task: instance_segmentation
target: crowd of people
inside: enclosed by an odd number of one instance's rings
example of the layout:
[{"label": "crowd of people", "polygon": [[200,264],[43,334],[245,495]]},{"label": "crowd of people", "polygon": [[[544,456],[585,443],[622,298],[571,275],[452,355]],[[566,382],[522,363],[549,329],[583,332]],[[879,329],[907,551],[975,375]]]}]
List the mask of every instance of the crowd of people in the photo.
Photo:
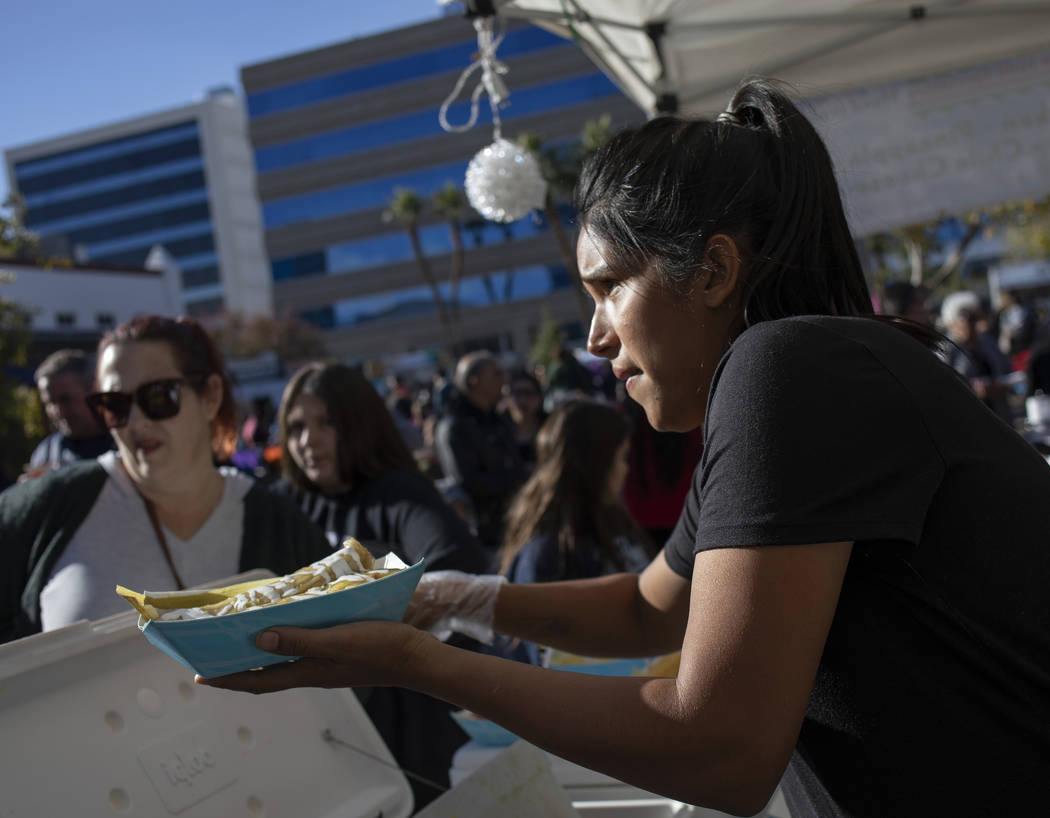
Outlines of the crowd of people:
[{"label": "crowd of people", "polygon": [[[141,317],[102,337],[93,370],[44,362],[37,381],[58,435],[20,483],[0,493],[1,642],[122,610],[113,585],[154,590],[188,587],[262,567],[281,575],[327,554],[346,537],[427,567],[404,623],[358,623],[311,631],[278,627],[259,634],[258,647],[300,660],[198,683],[258,693],[301,686],[353,686],[396,759],[408,771],[445,785],[452,754],[465,739],[449,717],[449,707],[465,707],[570,760],[680,800],[752,815],[781,783],[793,816],[1009,814],[1050,797],[1050,615],[1046,602],[1049,469],[1017,431],[1007,393],[1039,344],[1037,328],[1007,299],[994,330],[981,327],[980,299],[956,295],[941,304],[942,336],[922,290],[887,287],[875,315],[824,144],[812,126],[776,84],[754,79],[740,87],[724,113],[710,121],[661,117],[617,136],[588,162],[578,190],[580,276],[595,306],[586,349],[605,365],[592,371],[566,348],[545,372],[511,370],[492,352],[474,351],[426,386],[396,377],[377,385],[341,362],[317,361],[293,374],[277,407],[252,406],[240,417],[221,356],[202,327],[190,318]],[[591,656],[642,657],[681,651],[677,678],[605,678],[542,668],[542,646]],[[237,468],[237,449],[274,448],[273,475]],[[417,807],[439,793],[413,776]]]},{"label": "crowd of people", "polygon": [[[222,357],[203,327],[188,317],[141,316],[102,337],[95,357],[72,349],[51,354],[35,371],[40,400],[55,430],[38,445],[18,484],[0,494],[5,599],[0,615],[0,642],[123,611],[114,585],[154,590],[183,589],[262,567],[280,576],[320,558],[352,536],[380,556],[392,550],[409,565],[423,558],[427,571],[502,572],[515,581],[548,580],[643,568],[655,551],[624,505],[630,441],[655,433],[640,414],[606,400],[600,375],[574,360],[576,384],[559,387],[553,413],[544,381],[522,367],[507,369],[497,356],[480,350],[461,357],[447,386],[439,375],[423,386],[401,375],[374,384],[357,368],[330,360],[306,364],[291,376],[276,408],[264,395],[237,406]],[[466,739],[443,702],[421,693],[386,686],[356,691],[400,765],[412,772],[417,805],[439,794],[423,781],[446,782],[452,755]],[[697,445],[677,462],[675,481],[692,472],[700,453]],[[507,654],[539,663],[535,645]],[[475,650],[477,641],[455,636],[452,642]]]},{"label": "crowd of people", "polygon": [[994,301],[973,290],[956,290],[936,300],[927,288],[904,281],[891,281],[883,285],[876,299],[879,310],[886,314],[902,316],[922,325],[936,328],[951,342],[942,348],[941,355],[970,385],[977,396],[1007,423],[1020,427],[1025,421],[1024,399],[1037,394],[1050,394],[1050,315],[1044,302],[1018,291],[1002,290]]}]

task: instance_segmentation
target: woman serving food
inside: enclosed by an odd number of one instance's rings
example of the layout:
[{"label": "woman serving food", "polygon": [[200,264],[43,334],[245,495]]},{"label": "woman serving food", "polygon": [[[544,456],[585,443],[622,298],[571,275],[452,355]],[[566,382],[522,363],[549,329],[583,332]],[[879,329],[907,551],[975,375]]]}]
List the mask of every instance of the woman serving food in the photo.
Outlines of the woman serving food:
[{"label": "woman serving food", "polygon": [[499,723],[540,747],[644,789],[738,814],[761,810],[780,781],[793,816],[1012,815],[1050,798],[1050,623],[1044,579],[1050,574],[1050,471],[1036,452],[982,404],[933,351],[938,335],[902,320],[874,317],[827,151],[810,123],[773,83],[752,80],[739,88],[725,112],[711,121],[662,117],[616,137],[587,165],[578,190],[580,272],[595,305],[588,342],[591,353],[608,359],[657,430],[704,429],[704,451],[682,517],[665,548],[642,573],[522,586],[457,573],[432,575],[418,588],[410,621],[425,627],[498,632],[590,656],[649,656],[682,649],[677,678],[611,678],[559,672],[458,650],[407,624],[355,624],[317,631],[273,629],[259,635],[260,648],[308,659],[209,682],[230,689],[260,692],[295,686],[401,685],[437,696]]}]

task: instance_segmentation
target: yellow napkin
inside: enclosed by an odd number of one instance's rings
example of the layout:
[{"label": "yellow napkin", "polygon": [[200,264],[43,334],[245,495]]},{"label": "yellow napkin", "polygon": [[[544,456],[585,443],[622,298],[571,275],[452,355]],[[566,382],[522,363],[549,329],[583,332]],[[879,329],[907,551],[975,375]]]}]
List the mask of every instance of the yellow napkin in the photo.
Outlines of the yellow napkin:
[{"label": "yellow napkin", "polygon": [[236,584],[219,589],[174,591],[170,592],[136,592],[121,586],[116,586],[116,592],[144,616],[149,619],[159,619],[163,611],[197,607],[225,602],[257,586],[273,581],[273,578],[264,578]]},{"label": "yellow napkin", "polygon": [[[261,585],[290,585],[299,593],[315,587],[332,586],[327,590],[340,590],[393,572],[385,569],[375,570],[375,560],[362,544],[353,538],[347,538],[340,549],[323,559],[283,577],[254,580],[216,589],[194,589],[170,592],[134,592],[122,586],[116,586],[116,593],[126,600],[143,616],[152,620],[160,619],[163,612],[182,609],[196,609],[212,606],[215,612],[229,601]],[[340,565],[354,573],[344,574],[333,569],[331,565]],[[286,597],[267,604],[278,604],[293,600]]]}]

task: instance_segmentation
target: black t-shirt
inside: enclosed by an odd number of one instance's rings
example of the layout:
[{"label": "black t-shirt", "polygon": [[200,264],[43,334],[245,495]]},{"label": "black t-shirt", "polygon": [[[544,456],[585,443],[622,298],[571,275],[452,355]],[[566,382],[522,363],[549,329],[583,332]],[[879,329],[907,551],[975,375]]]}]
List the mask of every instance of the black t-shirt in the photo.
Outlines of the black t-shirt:
[{"label": "black t-shirt", "polygon": [[58,467],[80,460],[93,459],[117,447],[111,434],[107,431],[88,438],[76,439],[68,437],[59,432],[53,433],[40,442],[34,450],[30,458],[29,465],[33,467],[49,466]]},{"label": "black t-shirt", "polygon": [[[340,495],[329,497],[315,493],[296,493],[305,512],[337,543],[349,535],[361,541],[377,558],[391,550],[410,565],[425,557],[427,571],[449,569],[481,574],[488,566],[489,558],[469,528],[421,473],[392,470]],[[395,687],[357,688],[355,692],[395,760],[407,771],[447,788],[453,755],[469,738],[451,718],[449,704],[416,692]],[[413,776],[410,780],[416,808],[421,808],[441,792]],[[454,634],[451,643],[474,650],[477,643]],[[282,482],[280,490],[292,492],[290,484]]]},{"label": "black t-shirt", "polygon": [[337,545],[348,535],[356,538],[378,557],[392,550],[406,563],[413,564],[421,558],[426,558],[425,570],[449,569],[481,574],[488,566],[488,557],[466,523],[443,499],[435,488],[419,473],[391,470],[346,493],[330,497],[315,493],[300,494],[301,507]]},{"label": "black t-shirt", "polygon": [[1006,816],[1047,809],[1050,792],[1050,467],[1032,447],[981,403],[953,371],[906,334],[882,322],[860,318],[803,317],[762,323],[741,333],[717,369],[707,411],[704,450],[685,509],[664,554],[673,571],[689,578],[695,552],[714,548],[855,541],[854,547],[795,753],[782,783],[793,816]]}]

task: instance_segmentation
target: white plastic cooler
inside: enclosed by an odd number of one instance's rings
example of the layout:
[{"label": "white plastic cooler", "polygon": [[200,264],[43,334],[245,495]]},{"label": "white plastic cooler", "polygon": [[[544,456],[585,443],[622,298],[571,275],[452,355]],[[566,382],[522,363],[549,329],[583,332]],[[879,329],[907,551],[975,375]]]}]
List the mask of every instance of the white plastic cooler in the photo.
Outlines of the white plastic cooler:
[{"label": "white plastic cooler", "polygon": [[191,673],[150,644],[136,628],[136,613],[130,612],[0,645],[0,818],[38,818],[178,815],[182,818],[284,818],[401,818],[412,813],[411,789],[355,697],[351,692],[304,689],[256,697],[196,686]]},{"label": "white plastic cooler", "polygon": [[[129,612],[0,645],[0,818],[110,818],[128,816],[198,818],[403,818],[413,813],[411,789],[354,695],[346,690],[300,689],[256,697],[194,685],[191,672],[151,644],[137,628],[137,613]],[[576,815],[588,818],[713,818],[721,813],[677,804],[519,743],[510,749],[467,744],[456,754],[450,774],[453,790],[425,809],[426,818],[547,818]],[[763,815],[787,818],[785,810],[769,808]]]},{"label": "white plastic cooler", "polygon": [[[728,814],[715,810],[687,805],[640,789],[548,753],[546,755],[551,774],[570,799],[573,807],[582,818],[729,818]],[[471,740],[455,754],[449,780],[454,787],[502,753],[504,748],[483,745]],[[769,804],[755,818],[791,818],[779,789]]]}]

